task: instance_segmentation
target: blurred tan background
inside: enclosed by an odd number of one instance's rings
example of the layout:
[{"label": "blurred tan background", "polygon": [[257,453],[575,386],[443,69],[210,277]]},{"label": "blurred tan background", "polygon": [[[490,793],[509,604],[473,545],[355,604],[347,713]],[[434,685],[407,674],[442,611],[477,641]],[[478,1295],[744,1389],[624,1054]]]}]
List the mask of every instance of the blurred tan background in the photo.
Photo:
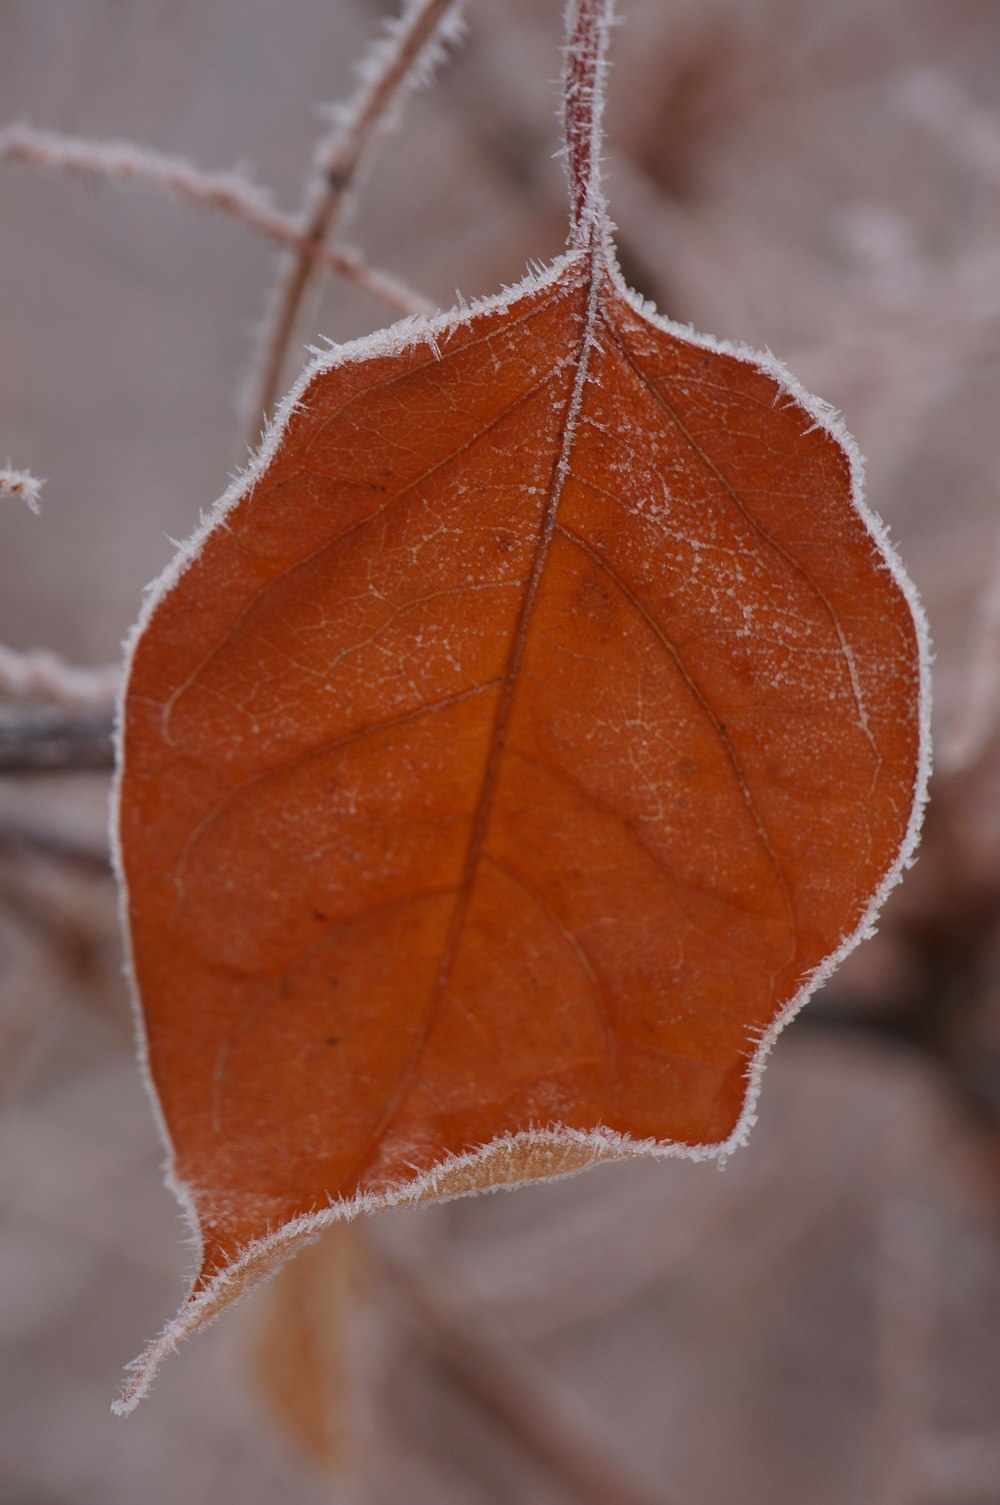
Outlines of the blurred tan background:
[{"label": "blurred tan background", "polygon": [[[775,351],[810,388],[840,407],[868,458],[869,489],[925,599],[937,648],[936,711],[940,765],[922,860],[888,906],[881,935],[852,959],[778,1045],[752,1144],[725,1167],[640,1163],[505,1195],[386,1215],[314,1252],[168,1363],[151,1399],[125,1424],[107,1414],[122,1365],[178,1305],[187,1267],[179,1215],[159,1179],[160,1148],[135,1067],[104,833],[105,774],[17,774],[0,779],[0,1494],[4,1505],[157,1505],[180,1500],[395,1505],[628,1505],[1000,1505],[1000,538],[1000,6],[966,0],[621,0],[608,111],[607,187],[626,276],[673,318]],[[278,253],[244,225],[136,187],[128,190],[0,163],[0,459],[48,478],[41,518],[5,499],[0,517],[0,643],[97,665],[113,660],[151,580],[246,456],[245,393]],[[391,7],[360,0],[0,0],[0,121],[136,141],[216,169],[242,165],[295,210],[325,105],[350,91],[354,61]],[[468,36],[373,164],[346,235],[439,304],[490,292],[562,248],[565,214],[556,113],[561,7],[555,0],[470,0]],[[294,343],[351,338],[392,317],[355,289],[326,276]]]}]

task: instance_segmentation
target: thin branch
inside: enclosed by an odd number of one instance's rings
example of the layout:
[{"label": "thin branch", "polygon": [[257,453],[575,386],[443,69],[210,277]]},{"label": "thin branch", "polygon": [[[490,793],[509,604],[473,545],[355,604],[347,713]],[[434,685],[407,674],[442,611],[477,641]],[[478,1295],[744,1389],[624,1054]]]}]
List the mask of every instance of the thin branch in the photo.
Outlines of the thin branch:
[{"label": "thin branch", "polygon": [[87,140],[17,125],[0,130],[0,161],[59,170],[83,176],[159,188],[204,208],[232,216],[271,240],[294,251],[308,267],[319,264],[350,281],[377,300],[402,313],[427,312],[428,302],[391,274],[370,267],[358,250],[342,246],[330,247],[304,237],[295,218],[273,208],[268,191],[236,172],[204,172],[183,160],[124,142]]},{"label": "thin branch", "polygon": [[919,1483],[914,1471],[915,1441],[921,1434],[927,1406],[928,1354],[933,1313],[930,1296],[926,1226],[921,1226],[918,1207],[898,1196],[880,1211],[876,1257],[877,1296],[875,1365],[879,1388],[875,1435],[877,1447],[873,1499],[880,1505],[908,1505],[919,1495]]},{"label": "thin branch", "polygon": [[557,1376],[546,1371],[526,1350],[480,1320],[470,1321],[454,1303],[454,1275],[442,1279],[425,1267],[418,1269],[380,1248],[376,1269],[400,1300],[401,1310],[416,1328],[425,1344],[472,1398],[534,1458],[551,1472],[574,1498],[592,1505],[669,1505],[667,1496],[640,1477],[625,1458],[616,1456],[613,1442],[596,1417],[564,1390]]},{"label": "thin branch", "polygon": [[121,681],[121,667],[116,664],[92,668],[69,665],[50,650],[40,649],[18,652],[0,644],[0,696],[15,699],[40,699],[67,710],[83,709],[110,712]]},{"label": "thin branch", "polygon": [[[42,649],[19,652],[0,643],[0,698],[16,702],[33,697],[49,703],[42,706],[0,705],[0,772],[73,767],[110,767],[111,710],[122,676],[118,665],[86,669],[69,665],[51,651]],[[0,494],[23,499],[33,512],[39,512],[42,482],[28,472],[0,468]],[[82,718],[71,713],[85,711]]]},{"label": "thin branch", "polygon": [[91,711],[74,714],[55,706],[19,706],[12,715],[8,707],[0,710],[0,774],[93,771],[108,771],[114,766],[113,717],[110,711]]},{"label": "thin branch", "polygon": [[398,20],[361,63],[359,89],[343,109],[336,112],[333,130],[318,143],[299,229],[300,245],[283,268],[263,334],[259,395],[254,406],[252,442],[256,441],[260,415],[270,415],[280,393],[283,369],[304,297],[322,255],[318,254],[337,226],[349,192],[376,140],[394,124],[406,95],[426,78],[443,53],[443,43],[456,37],[464,0],[409,0]]}]

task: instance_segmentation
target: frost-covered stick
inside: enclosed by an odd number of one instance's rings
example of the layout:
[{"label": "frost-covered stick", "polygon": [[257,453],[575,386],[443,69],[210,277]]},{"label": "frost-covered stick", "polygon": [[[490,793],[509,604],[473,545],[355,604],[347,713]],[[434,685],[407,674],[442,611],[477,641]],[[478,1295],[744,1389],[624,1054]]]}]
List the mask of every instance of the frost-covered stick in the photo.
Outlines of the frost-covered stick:
[{"label": "frost-covered stick", "polygon": [[[121,670],[117,665],[93,669],[70,666],[50,650],[37,649],[21,652],[0,644],[0,697],[20,699],[35,697],[65,708],[111,710],[120,684]],[[39,514],[41,491],[45,483],[27,471],[13,469],[9,464],[0,468],[0,495],[23,501],[33,513]]]},{"label": "frost-covered stick", "polygon": [[0,774],[97,771],[110,771],[114,765],[113,730],[114,717],[111,709],[66,709],[58,705],[30,703],[11,706],[0,703]]},{"label": "frost-covered stick", "polygon": [[465,0],[408,0],[398,20],[361,63],[359,86],[353,98],[335,115],[334,129],[316,147],[302,218],[297,227],[302,247],[283,267],[263,333],[259,393],[252,408],[252,441],[256,441],[261,413],[270,414],[280,394],[282,373],[301,305],[320,257],[316,254],[331,235],[343,211],[346,198],[372,145],[395,121],[406,94],[424,80],[443,53],[443,44],[456,37]]},{"label": "frost-covered stick", "polygon": [[573,249],[595,248],[606,240],[609,230],[600,180],[600,159],[609,31],[614,22],[614,0],[570,0],[567,10],[563,84],[564,127],[570,184],[570,244]]},{"label": "frost-covered stick", "polygon": [[592,1505],[672,1505],[661,1489],[647,1484],[604,1440],[597,1418],[519,1345],[478,1319],[470,1321],[466,1311],[457,1307],[454,1297],[456,1281],[450,1273],[443,1277],[428,1265],[417,1266],[379,1249],[376,1270],[398,1298],[401,1314],[415,1327],[426,1345],[472,1398],[537,1461],[547,1468],[565,1487],[567,1495]]},{"label": "frost-covered stick", "polygon": [[112,710],[121,680],[121,668],[117,664],[93,668],[72,666],[48,649],[34,649],[20,652],[0,644],[0,697],[41,700],[68,709]]},{"label": "frost-covered stick", "polygon": [[174,194],[201,207],[230,215],[269,239],[294,251],[306,266],[321,265],[359,286],[371,296],[403,314],[427,311],[427,301],[391,274],[370,267],[358,251],[344,246],[329,247],[303,236],[295,219],[273,208],[268,192],[238,172],[203,172],[184,160],[124,142],[86,140],[18,125],[0,130],[0,161],[155,187]]}]

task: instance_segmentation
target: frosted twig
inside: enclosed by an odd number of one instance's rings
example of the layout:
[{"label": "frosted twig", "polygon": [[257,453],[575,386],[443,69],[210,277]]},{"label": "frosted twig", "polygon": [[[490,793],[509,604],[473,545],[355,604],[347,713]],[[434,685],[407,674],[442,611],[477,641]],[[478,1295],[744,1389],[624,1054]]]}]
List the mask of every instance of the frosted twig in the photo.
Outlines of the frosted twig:
[{"label": "frosted twig", "polygon": [[[50,650],[40,649],[19,652],[0,643],[0,697],[11,699],[36,698],[63,708],[110,711],[120,682],[121,671],[117,665],[99,668],[81,668],[68,665]],[[40,490],[44,483],[26,471],[14,470],[8,466],[0,469],[0,494],[23,500],[34,513],[40,511]]]},{"label": "frosted twig", "polygon": [[0,705],[0,774],[100,771],[109,771],[114,767],[113,716],[112,711],[92,710],[72,711],[49,705],[29,705],[12,707]]},{"label": "frosted twig", "polygon": [[40,649],[19,652],[0,644],[0,697],[41,700],[68,709],[111,710],[121,679],[121,670],[118,664],[92,668],[69,665],[50,650]]},{"label": "frosted twig", "polygon": [[279,395],[283,367],[304,297],[317,264],[325,259],[317,252],[329,238],[342,214],[347,196],[375,142],[394,125],[408,92],[426,80],[444,52],[444,44],[457,38],[464,0],[407,0],[402,13],[360,63],[358,87],[352,99],[334,112],[333,128],[317,145],[301,218],[296,226],[300,244],[282,269],[262,336],[259,395],[253,406],[254,441],[261,412],[269,415]]},{"label": "frosted twig", "polygon": [[357,250],[343,246],[328,247],[303,235],[295,218],[274,208],[268,191],[238,172],[204,172],[179,158],[119,141],[92,141],[17,125],[0,130],[0,161],[59,170],[83,176],[158,188],[210,210],[230,215],[273,241],[294,251],[308,268],[318,263],[357,285],[374,298],[403,313],[423,312],[428,306],[425,300],[392,275],[369,266]]},{"label": "frosted twig", "polygon": [[113,705],[122,676],[119,665],[90,668],[69,665],[48,649],[18,652],[0,643],[0,774],[59,771],[106,770],[113,766]]},{"label": "frosted twig", "polygon": [[23,501],[34,514],[39,513],[41,504],[40,499],[41,490],[45,483],[28,472],[12,469],[8,467],[0,468],[0,495],[7,495]]}]

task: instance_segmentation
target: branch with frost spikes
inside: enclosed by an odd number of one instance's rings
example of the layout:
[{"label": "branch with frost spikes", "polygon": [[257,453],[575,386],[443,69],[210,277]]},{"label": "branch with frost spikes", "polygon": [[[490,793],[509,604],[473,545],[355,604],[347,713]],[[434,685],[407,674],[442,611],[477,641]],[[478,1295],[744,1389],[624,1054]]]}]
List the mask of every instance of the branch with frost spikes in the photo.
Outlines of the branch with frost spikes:
[{"label": "branch with frost spikes", "polygon": [[47,649],[18,652],[0,644],[0,774],[61,771],[108,770],[113,766],[113,705],[122,676],[118,665],[87,669],[69,665]]},{"label": "branch with frost spikes", "polygon": [[269,192],[237,172],[204,172],[181,159],[119,141],[90,141],[18,125],[0,129],[0,161],[64,171],[82,176],[158,188],[207,209],[234,217],[264,236],[292,250],[310,266],[317,263],[359,286],[364,292],[397,311],[408,314],[428,312],[429,302],[392,275],[368,266],[360,252],[344,246],[328,247],[304,238],[295,219],[272,207]]},{"label": "branch with frost spikes", "polygon": [[262,336],[259,363],[259,392],[252,405],[252,442],[256,442],[260,415],[269,416],[279,396],[284,365],[302,303],[321,255],[317,254],[333,231],[344,210],[346,199],[375,143],[396,124],[408,93],[427,81],[444,54],[445,44],[458,38],[465,0],[408,0],[401,14],[363,59],[359,68],[360,84],[353,98],[334,112],[334,129],[317,143],[301,221],[297,225],[300,243],[295,256],[287,261],[280,274]]},{"label": "branch with frost spikes", "polygon": [[8,466],[0,469],[0,495],[7,495],[23,501],[33,513],[38,514],[41,509],[41,490],[45,482],[26,471],[13,469]]},{"label": "branch with frost spikes", "polygon": [[566,14],[563,83],[563,116],[570,185],[570,244],[573,249],[593,248],[607,237],[608,226],[600,179],[600,160],[609,34],[614,21],[614,0],[569,0]]},{"label": "branch with frost spikes", "polygon": [[78,667],[66,663],[56,654],[44,648],[18,652],[0,644],[0,696],[22,700],[32,698],[69,710],[111,710],[121,681],[121,669],[117,664],[95,668]]},{"label": "branch with frost spikes", "polygon": [[[0,643],[0,698],[15,702],[31,699],[44,701],[43,706],[0,705],[0,773],[77,768],[106,768],[112,765],[112,709],[122,673],[117,665],[93,669],[70,666],[49,650],[39,649],[20,653]],[[6,467],[0,469],[0,494],[23,500],[33,513],[39,513],[42,482],[28,472]]]}]

